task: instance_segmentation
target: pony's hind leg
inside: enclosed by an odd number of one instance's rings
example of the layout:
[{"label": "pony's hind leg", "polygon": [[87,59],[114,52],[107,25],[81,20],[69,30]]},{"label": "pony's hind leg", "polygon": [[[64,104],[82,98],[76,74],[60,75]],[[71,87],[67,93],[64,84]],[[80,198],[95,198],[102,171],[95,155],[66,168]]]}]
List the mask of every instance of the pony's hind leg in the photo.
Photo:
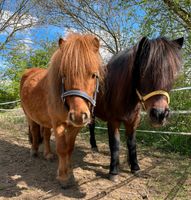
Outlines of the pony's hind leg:
[{"label": "pony's hind leg", "polygon": [[44,156],[46,160],[53,160],[54,156],[54,155],[51,150],[50,141],[51,133],[51,129],[49,128],[41,127],[41,131],[43,135],[44,141]]},{"label": "pony's hind leg", "polygon": [[28,120],[29,124],[29,138],[32,144],[31,147],[31,156],[35,156],[34,157],[38,156],[38,150],[39,146],[42,142],[43,139],[40,132],[40,125],[35,122],[31,120]]},{"label": "pony's hind leg", "polygon": [[90,137],[90,141],[91,149],[96,152],[98,152],[98,148],[96,143],[95,134],[95,119],[94,117],[92,121],[89,125]]}]

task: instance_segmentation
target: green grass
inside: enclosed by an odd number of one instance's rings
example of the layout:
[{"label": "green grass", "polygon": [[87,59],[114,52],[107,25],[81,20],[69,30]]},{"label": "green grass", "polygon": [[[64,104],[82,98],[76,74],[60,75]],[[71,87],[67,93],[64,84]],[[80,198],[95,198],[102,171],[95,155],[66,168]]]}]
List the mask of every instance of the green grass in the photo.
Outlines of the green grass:
[{"label": "green grass", "polygon": [[[147,132],[145,133],[141,132],[137,132],[136,135],[138,145],[144,147],[152,147],[152,148],[167,152],[180,153],[178,154],[189,156],[191,155],[191,136],[168,134],[163,134],[157,133],[157,130],[158,131],[182,132],[191,132],[191,116],[187,115],[173,115],[170,119],[168,125],[165,126],[160,128],[153,128],[149,123],[146,118],[148,117],[146,116],[142,116],[142,118],[139,128],[138,126],[138,130],[154,130],[156,133],[152,133]],[[106,141],[108,144],[108,139],[107,130],[103,130],[97,129],[95,130],[96,136],[96,140],[101,141]],[[126,144],[126,140],[125,131],[122,130],[120,135],[121,139],[121,143],[125,146]],[[99,127],[103,127],[107,128],[107,124],[106,123],[99,120],[96,120],[96,126]],[[81,132],[86,132],[87,138],[88,140],[89,138],[89,132],[88,128],[84,128]],[[121,128],[125,128],[122,125]]]},{"label": "green grass", "polygon": [[[139,146],[152,148],[167,152],[178,153],[182,155],[186,155],[191,156],[191,136],[177,135],[170,135],[157,133],[149,133],[137,132],[137,142]],[[146,116],[142,116],[141,125],[137,128],[140,130],[150,130],[161,131],[184,132],[191,132],[191,116],[187,115],[172,115],[167,126],[159,128],[154,128],[150,126],[146,118]],[[11,112],[0,113],[0,128],[9,130],[14,132],[13,126],[18,130],[21,129],[29,130],[26,127],[26,120],[21,111],[18,111],[22,113],[9,113]],[[108,143],[108,139],[107,130],[103,130],[95,129],[97,141]],[[126,142],[125,131],[121,131],[121,143],[126,147]],[[96,119],[96,127],[107,127],[106,123]],[[86,132],[85,136],[89,141],[89,132],[88,128],[84,128],[81,132]],[[123,128],[123,126],[120,127]]]}]

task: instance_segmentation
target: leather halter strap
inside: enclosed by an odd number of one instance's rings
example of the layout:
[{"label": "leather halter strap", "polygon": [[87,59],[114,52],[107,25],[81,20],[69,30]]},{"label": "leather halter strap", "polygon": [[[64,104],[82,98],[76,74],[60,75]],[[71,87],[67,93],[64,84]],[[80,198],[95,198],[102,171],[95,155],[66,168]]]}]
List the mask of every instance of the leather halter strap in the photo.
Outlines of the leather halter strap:
[{"label": "leather halter strap", "polygon": [[93,98],[89,96],[86,92],[78,90],[73,90],[65,91],[64,86],[64,78],[62,78],[62,85],[61,98],[63,102],[64,104],[65,102],[65,97],[70,96],[77,96],[82,98],[90,102],[93,108],[94,107],[96,106],[96,102],[97,94],[99,91],[99,80],[97,75],[96,77],[96,86],[95,91],[93,97]]},{"label": "leather halter strap", "polygon": [[160,90],[154,91],[144,96],[142,96],[138,90],[136,90],[137,96],[138,94],[139,99],[141,102],[144,109],[146,110],[146,106],[145,108],[144,102],[150,98],[157,95],[163,95],[167,97],[167,103],[170,104],[170,98],[169,94],[165,91],[164,90]]},{"label": "leather halter strap", "polygon": [[70,96],[76,96],[81,97],[87,100],[94,106],[96,105],[96,104],[95,100],[85,93],[85,92],[77,90],[69,90],[71,91],[67,91],[61,94],[63,95],[61,95],[62,101],[65,97]]}]

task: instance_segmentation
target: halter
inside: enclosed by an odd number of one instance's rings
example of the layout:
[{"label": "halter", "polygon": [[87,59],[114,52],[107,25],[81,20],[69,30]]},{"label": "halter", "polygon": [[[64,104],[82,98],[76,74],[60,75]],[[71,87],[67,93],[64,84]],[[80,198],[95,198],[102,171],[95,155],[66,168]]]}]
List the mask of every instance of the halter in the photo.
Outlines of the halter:
[{"label": "halter", "polygon": [[85,92],[78,90],[73,90],[65,91],[64,86],[64,78],[62,78],[61,96],[62,102],[65,103],[65,97],[70,96],[77,96],[82,98],[90,102],[92,106],[92,112],[93,114],[93,110],[96,105],[96,102],[97,94],[99,91],[99,81],[98,76],[94,76],[96,77],[96,86],[95,91],[92,99],[92,97],[91,97]]},{"label": "halter", "polygon": [[144,110],[146,110],[146,108],[144,102],[150,98],[157,95],[163,95],[167,97],[167,101],[169,105],[170,103],[170,98],[169,94],[165,91],[161,90],[154,91],[144,96],[141,95],[137,89],[136,92],[138,96]]}]

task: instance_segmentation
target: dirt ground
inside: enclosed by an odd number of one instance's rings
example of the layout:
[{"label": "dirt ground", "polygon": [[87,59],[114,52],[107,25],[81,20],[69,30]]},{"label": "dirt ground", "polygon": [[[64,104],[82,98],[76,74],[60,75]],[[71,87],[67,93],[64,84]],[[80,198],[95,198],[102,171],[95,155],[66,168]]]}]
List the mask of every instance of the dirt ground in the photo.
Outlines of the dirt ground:
[{"label": "dirt ground", "polygon": [[[115,183],[108,180],[109,163],[110,159],[108,144],[98,141],[99,152],[92,152],[89,145],[87,133],[80,133],[77,138],[73,155],[73,163],[74,175],[77,181],[77,185],[68,189],[62,189],[55,178],[58,162],[57,158],[51,162],[43,159],[43,150],[41,147],[39,158],[30,158],[30,145],[28,141],[26,124],[21,121],[17,123],[0,118],[0,200],[9,199],[26,200],[49,199],[53,200],[66,199],[77,199],[96,200],[100,199],[107,200],[123,200],[154,199],[158,200],[163,199],[191,200],[191,162],[189,158],[185,158],[174,154],[166,154],[144,148],[138,143],[138,158],[141,169],[139,176],[135,176],[131,174],[126,161],[126,151],[124,147],[121,147],[120,158],[121,164],[119,182]],[[55,149],[53,136],[52,141],[52,148]]]}]

